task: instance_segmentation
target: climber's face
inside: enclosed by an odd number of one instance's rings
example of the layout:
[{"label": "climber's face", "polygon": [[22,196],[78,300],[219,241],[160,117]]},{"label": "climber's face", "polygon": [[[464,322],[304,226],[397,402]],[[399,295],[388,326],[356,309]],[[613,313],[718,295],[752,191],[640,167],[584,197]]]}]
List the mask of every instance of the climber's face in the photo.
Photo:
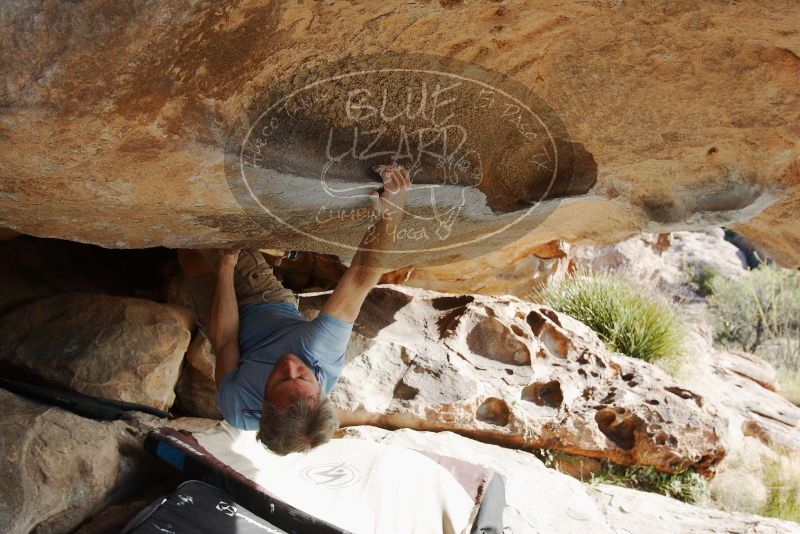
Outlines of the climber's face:
[{"label": "climber's face", "polygon": [[287,408],[295,397],[305,397],[313,399],[313,405],[319,400],[321,389],[320,385],[310,368],[295,354],[287,353],[277,360],[275,366],[266,383],[267,400],[279,409]]}]

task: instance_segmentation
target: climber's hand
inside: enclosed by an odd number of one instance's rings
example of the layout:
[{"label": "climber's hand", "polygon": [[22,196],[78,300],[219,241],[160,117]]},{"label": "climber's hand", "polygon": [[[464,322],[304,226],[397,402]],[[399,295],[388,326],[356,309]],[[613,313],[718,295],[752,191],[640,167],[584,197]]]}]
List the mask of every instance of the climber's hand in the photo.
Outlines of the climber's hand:
[{"label": "climber's hand", "polygon": [[233,270],[238,261],[240,249],[223,249],[219,251],[218,270]]},{"label": "climber's hand", "polygon": [[373,209],[380,214],[391,214],[395,212],[402,211],[406,203],[411,181],[409,171],[404,167],[394,162],[390,165],[376,165],[371,168],[381,176],[384,185],[383,190],[380,194],[377,190],[370,192]]}]

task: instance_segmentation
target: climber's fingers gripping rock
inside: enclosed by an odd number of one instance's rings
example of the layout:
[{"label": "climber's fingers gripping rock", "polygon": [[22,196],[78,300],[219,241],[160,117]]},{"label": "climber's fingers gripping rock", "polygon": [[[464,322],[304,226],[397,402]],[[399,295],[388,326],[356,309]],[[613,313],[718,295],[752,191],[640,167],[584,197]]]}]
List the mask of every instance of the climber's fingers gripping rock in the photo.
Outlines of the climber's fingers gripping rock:
[{"label": "climber's fingers gripping rock", "polygon": [[381,192],[375,190],[370,193],[373,209],[380,214],[391,213],[402,210],[406,203],[411,183],[410,173],[406,168],[394,162],[390,165],[377,165],[372,168],[380,175],[384,185]]}]

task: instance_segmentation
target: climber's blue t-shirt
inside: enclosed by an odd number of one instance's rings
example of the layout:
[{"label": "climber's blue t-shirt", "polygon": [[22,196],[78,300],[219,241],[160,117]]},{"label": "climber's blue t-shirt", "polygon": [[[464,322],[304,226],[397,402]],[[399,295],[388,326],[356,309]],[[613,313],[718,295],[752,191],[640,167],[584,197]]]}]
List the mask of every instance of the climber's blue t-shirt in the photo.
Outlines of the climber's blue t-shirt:
[{"label": "climber's blue t-shirt", "polygon": [[266,382],[280,356],[290,352],[296,354],[314,373],[325,395],[330,394],[344,366],[344,355],[353,325],[322,312],[313,320],[309,321],[300,314],[295,306],[289,303],[261,303],[242,306],[239,310],[240,320],[239,343],[240,358],[238,369],[230,372],[222,380],[217,391],[217,406],[227,422],[236,427],[248,430],[258,429]]}]

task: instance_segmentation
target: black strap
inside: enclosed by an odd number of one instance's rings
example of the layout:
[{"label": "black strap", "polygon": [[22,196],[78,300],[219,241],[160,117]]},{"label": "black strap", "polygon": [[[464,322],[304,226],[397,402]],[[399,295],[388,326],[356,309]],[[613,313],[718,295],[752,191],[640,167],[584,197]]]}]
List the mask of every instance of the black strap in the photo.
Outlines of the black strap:
[{"label": "black strap", "polygon": [[72,391],[61,390],[0,377],[0,387],[17,394],[43,403],[60,407],[81,416],[93,419],[106,421],[131,418],[128,412],[135,411],[147,413],[163,418],[169,418],[170,414],[165,411],[142,405],[118,400],[90,396]]}]

